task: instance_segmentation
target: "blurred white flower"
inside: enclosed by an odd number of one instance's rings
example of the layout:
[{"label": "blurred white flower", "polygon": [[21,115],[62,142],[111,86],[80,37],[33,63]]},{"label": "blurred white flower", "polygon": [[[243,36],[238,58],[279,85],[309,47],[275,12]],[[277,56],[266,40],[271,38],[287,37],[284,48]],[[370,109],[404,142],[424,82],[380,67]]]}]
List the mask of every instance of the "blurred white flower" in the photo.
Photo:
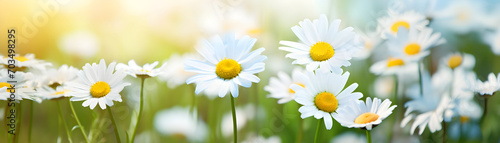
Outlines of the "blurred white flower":
[{"label": "blurred white flower", "polygon": [[[35,70],[40,71],[44,71],[46,68],[47,67],[51,66],[53,64],[35,58],[35,55],[30,53],[31,54],[26,54],[23,56],[19,55],[21,54],[17,54],[14,56],[15,64],[15,68],[11,70],[16,71],[21,71],[25,72]],[[0,56],[0,68],[8,68],[9,63],[12,64],[12,62],[9,62],[9,59],[12,59],[8,56]]]},{"label": "blurred white flower", "polygon": [[115,67],[116,63],[114,61],[107,67],[105,60],[101,59],[99,63],[100,64],[92,63],[92,66],[88,63],[84,66],[82,68],[77,74],[79,78],[77,81],[69,83],[67,88],[70,92],[68,94],[73,97],[69,100],[74,101],[80,101],[85,100],[82,104],[83,108],[89,106],[92,110],[98,104],[102,109],[106,109],[106,106],[114,106],[113,101],[122,101],[120,93],[125,86],[129,86],[131,84],[127,82],[121,82],[126,75],[126,73],[119,71],[115,71]]},{"label": "blurred white flower", "polygon": [[99,42],[97,37],[92,33],[88,31],[75,31],[77,32],[70,33],[63,36],[59,41],[58,45],[59,47],[62,51],[72,55],[76,55],[85,58],[89,58],[94,56],[99,50]]},{"label": "blurred white flower", "polygon": [[363,96],[360,92],[352,92],[358,87],[358,83],[354,83],[344,89],[350,74],[351,73],[347,72],[340,74],[333,73],[327,69],[323,68],[319,68],[313,72],[309,71],[305,74],[300,74],[298,78],[305,82],[305,87],[295,84],[290,85],[290,88],[295,91],[295,101],[303,106],[298,109],[301,114],[301,118],[305,118],[313,116],[317,119],[323,118],[326,129],[330,130],[333,125],[332,116],[335,112],[344,108],[349,108],[348,104],[349,105],[353,103],[359,101],[357,100]]},{"label": "blurred white flower", "polygon": [[437,10],[436,5],[437,0],[393,0],[393,5],[389,8],[399,12],[412,11],[422,14],[427,18],[432,19],[434,16]]},{"label": "blurred white flower", "polygon": [[401,127],[405,126],[413,119],[413,123],[410,130],[410,133],[413,134],[416,128],[419,127],[419,134],[423,133],[426,127],[428,127],[431,133],[438,131],[442,129],[441,124],[445,118],[448,122],[453,114],[454,103],[449,93],[448,86],[444,86],[442,82],[447,82],[449,85],[449,81],[443,81],[443,77],[450,73],[447,72],[439,71],[432,76],[432,83],[429,76],[423,76],[422,78],[424,87],[423,88],[423,95],[421,95],[419,90],[419,86],[409,87],[413,89],[407,90],[407,94],[411,100],[405,103],[406,110],[404,119],[401,122]]},{"label": "blurred white flower", "polygon": [[378,33],[374,32],[365,33],[363,32],[356,32],[360,34],[359,35],[360,44],[362,44],[360,51],[357,53],[353,53],[353,58],[356,59],[365,59],[369,57],[372,53],[372,52],[382,41],[382,40]]},{"label": "blurred white flower", "polygon": [[403,13],[399,13],[390,9],[387,11],[388,15],[384,17],[378,19],[377,33],[379,33],[382,38],[385,39],[387,38],[387,35],[392,35],[394,38],[398,33],[400,28],[404,28],[408,30],[411,29],[420,30],[430,23],[429,22],[424,15],[422,15],[413,11],[408,11]]},{"label": "blurred white flower", "polygon": [[339,135],[337,135],[329,142],[332,143],[366,143],[366,136],[364,135],[360,135],[353,132],[345,132]]},{"label": "blurred white flower", "polygon": [[483,37],[483,41],[490,46],[491,49],[494,54],[499,55],[500,55],[500,27],[494,30],[496,31],[493,32],[486,32]]},{"label": "blurred white flower", "polygon": [[55,99],[63,97],[69,97],[69,93],[68,95],[69,90],[65,89],[61,86],[57,87],[57,89],[54,89],[48,86],[45,86],[43,87],[35,89],[37,90],[36,95],[37,96],[44,100],[48,100]]},{"label": "blurred white flower", "polygon": [[448,6],[442,9],[441,11],[437,12],[435,17],[433,20],[433,24],[435,23],[441,29],[448,29],[453,31],[459,34],[465,34],[474,30],[480,30],[484,28],[486,20],[489,19],[486,14],[486,12],[482,2],[473,0],[457,0],[453,1],[448,1]]},{"label": "blurred white flower", "polygon": [[281,140],[279,136],[273,136],[266,138],[263,136],[258,135],[260,136],[258,136],[253,134],[249,134],[244,141],[241,142],[244,143],[281,143]]},{"label": "blurred white flower", "polygon": [[[189,108],[179,107],[173,107],[173,108],[162,110],[157,112],[154,118],[153,124],[156,130],[160,133],[164,135],[179,137],[182,139],[186,139],[191,142],[204,142],[208,134],[208,128],[206,124],[200,119],[196,119],[190,112]],[[193,113],[197,113],[195,110]]]},{"label": "blurred white flower", "polygon": [[455,69],[460,70],[471,70],[474,68],[475,64],[475,59],[473,55],[464,53],[460,53],[456,52],[458,53],[452,53],[445,56],[444,57],[441,62],[440,64],[447,68]]},{"label": "blurred white flower", "polygon": [[405,69],[406,65],[408,62],[401,58],[393,57],[389,57],[389,58],[385,60],[379,61],[373,64],[370,68],[370,72],[371,72],[377,75],[396,75],[405,71],[402,69]]},{"label": "blurred white flower", "polygon": [[389,50],[394,57],[400,57],[410,62],[414,62],[419,61],[431,53],[429,49],[444,43],[445,42],[440,33],[433,33],[433,30],[430,28],[422,28],[419,30],[415,28],[411,27],[408,29],[400,27],[397,36],[388,35],[388,39],[387,43]]},{"label": "blurred white flower", "polygon": [[[14,76],[12,79],[8,73],[7,69],[1,69],[0,72],[0,100],[10,100],[11,98],[11,92],[15,92],[15,96],[14,98],[18,103],[20,99],[21,100],[26,99],[34,100],[38,102],[42,102],[39,100],[35,100],[33,97],[36,91],[26,85],[26,82],[34,76],[33,74],[29,73],[18,72],[12,73]],[[8,89],[12,87],[11,86],[15,88],[16,89]],[[15,82],[8,82],[10,81],[17,81]]]},{"label": "blurred white flower", "polygon": [[488,80],[483,82],[480,80],[479,79],[473,83],[471,88],[474,92],[479,93],[480,96],[485,97],[492,96],[496,91],[500,90],[500,72],[497,77],[492,73],[491,72],[488,76]]},{"label": "blurred white flower", "polygon": [[376,96],[380,98],[389,98],[394,94],[395,86],[396,83],[394,78],[396,78],[393,76],[380,76],[376,78],[373,85],[374,91]]},{"label": "blurred white flower", "polygon": [[46,72],[44,76],[45,77],[43,83],[43,84],[53,88],[55,88],[59,86],[65,86],[67,82],[68,83],[71,82],[77,79],[77,75],[76,74],[78,71],[79,70],[71,66],[66,65],[62,65],[59,69],[49,68]]},{"label": "blurred white flower", "polygon": [[225,33],[235,33],[239,36],[248,35],[254,37],[259,35],[262,31],[259,25],[259,20],[256,13],[253,13],[246,8],[242,7],[236,7],[234,8],[228,9],[225,11],[221,11],[217,13],[219,11],[211,11],[202,14],[206,15],[201,18],[204,22],[200,22],[200,26],[204,32],[208,34],[206,35],[211,35]]},{"label": "blurred white flower", "polygon": [[372,103],[371,97],[367,97],[366,102],[360,101],[354,102],[349,105],[349,108],[343,108],[336,111],[336,113],[332,113],[333,118],[341,124],[342,126],[350,128],[361,128],[369,130],[372,130],[372,128],[382,123],[382,121],[389,116],[397,105],[390,106],[392,102],[388,99],[386,99],[383,101],[377,98],[374,98]]},{"label": "blurred white flower", "polygon": [[162,81],[166,81],[169,88],[174,88],[180,85],[186,84],[185,83],[185,81],[190,77],[196,75],[196,73],[190,72],[186,72],[184,69],[184,63],[189,59],[194,59],[201,60],[201,57],[194,55],[196,54],[188,53],[180,55],[176,53],[175,53],[171,55],[169,59],[163,61],[165,62],[162,63],[167,63],[163,70],[164,72],[158,75],[158,79]]},{"label": "blurred white flower", "polygon": [[298,37],[300,42],[282,41],[279,43],[287,47],[280,47],[278,49],[291,52],[285,56],[294,60],[292,64],[306,65],[307,71],[312,71],[321,67],[328,69],[340,75],[342,71],[341,66],[346,67],[352,65],[349,61],[352,57],[352,48],[359,48],[355,42],[356,35],[354,32],[352,27],[348,27],[340,31],[339,28],[341,20],[339,19],[334,20],[330,25],[325,15],[321,15],[319,19],[312,20],[306,19],[298,23],[300,26],[295,26],[291,28],[294,33]]},{"label": "blurred white flower", "polygon": [[159,68],[154,69],[159,63],[160,62],[156,61],[151,64],[146,63],[146,64],[141,67],[137,65],[135,61],[134,60],[130,60],[127,65],[120,63],[116,66],[116,70],[124,71],[127,74],[135,78],[140,77],[140,78],[144,78],[155,77],[163,72],[163,68],[166,64],[165,63]]},{"label": "blurred white flower", "polygon": [[292,72],[292,76],[291,77],[287,74],[286,73],[281,71],[277,73],[277,78],[275,77],[271,77],[268,85],[264,87],[264,91],[265,90],[269,92],[268,97],[280,99],[278,101],[279,104],[283,104],[295,99],[295,91],[291,90],[290,87],[291,84],[296,84],[304,87],[304,81],[303,81],[298,77],[300,73],[305,73],[304,69],[299,68],[295,68]]}]

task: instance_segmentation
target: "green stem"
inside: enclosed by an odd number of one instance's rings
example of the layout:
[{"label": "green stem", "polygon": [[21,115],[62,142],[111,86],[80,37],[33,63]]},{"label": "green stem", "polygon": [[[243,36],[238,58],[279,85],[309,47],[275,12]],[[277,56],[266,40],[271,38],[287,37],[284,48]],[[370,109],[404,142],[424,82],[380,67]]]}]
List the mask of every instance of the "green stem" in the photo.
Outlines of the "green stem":
[{"label": "green stem", "polygon": [[237,143],[237,125],[236,114],[234,102],[234,97],[231,95],[229,95],[231,100],[232,115],[233,121],[233,133],[234,143]]},{"label": "green stem", "polygon": [[22,114],[23,116],[22,112],[23,114],[22,109],[22,105],[20,102],[18,105],[19,109],[19,110],[15,112],[18,113],[19,113],[18,120],[16,124],[17,124],[16,127],[14,138],[14,142],[17,143],[19,142],[19,136],[22,123],[23,125],[22,120]]},{"label": "green stem", "polygon": [[[298,133],[299,131],[298,135],[296,139],[296,143],[301,143],[303,138],[303,120],[301,118],[299,114],[298,118],[300,118],[299,121],[299,128]],[[300,106],[297,102],[298,108],[300,108]]]},{"label": "green stem", "polygon": [[487,109],[488,97],[485,96],[490,96],[491,95],[482,95],[486,97],[484,99],[484,107],[483,114],[481,120],[483,120],[484,122],[487,113]]},{"label": "green stem", "polygon": [[68,141],[71,143],[72,143],[72,139],[71,134],[69,131],[65,118],[64,119],[62,108],[59,101],[57,101],[58,111],[59,109],[59,115],[61,119],[61,120],[63,123],[64,128],[68,137]]},{"label": "green stem", "polygon": [[111,118],[114,128],[116,139],[117,142],[120,143],[121,143],[120,136],[119,132],[118,127],[114,118],[111,107],[109,106],[107,107],[109,107],[108,111],[109,115]]},{"label": "green stem", "polygon": [[446,127],[447,129],[446,125],[446,121],[443,121],[443,137],[442,142],[445,143],[446,141],[446,134],[447,130]]},{"label": "green stem", "polygon": [[367,142],[367,143],[371,143],[372,142],[371,137],[371,130],[366,130]]},{"label": "green stem", "polygon": [[315,136],[314,143],[318,143],[320,131],[322,121],[323,123],[323,118],[319,120],[318,120]]},{"label": "green stem", "polygon": [[30,114],[29,123],[29,127],[28,131],[29,129],[28,136],[28,142],[31,143],[31,137],[32,129],[33,111],[33,101],[30,101]]},{"label": "green stem", "polygon": [[131,143],[135,142],[134,141],[136,132],[139,125],[142,113],[143,108],[143,104],[144,100],[143,102],[144,85],[145,78],[143,76],[141,79],[141,86],[140,101],[140,105],[138,114],[137,119],[134,130],[133,131],[132,136],[130,142]]},{"label": "green stem", "polygon": [[88,137],[85,131],[84,126],[83,127],[75,111],[71,101],[69,100],[68,99],[70,107],[72,111],[74,118],[75,116],[75,120],[76,120],[79,127],[83,135],[86,142],[89,143],[90,143],[88,139]]},{"label": "green stem", "polygon": [[420,96],[422,97],[424,93],[423,90],[423,86],[422,71],[422,64],[421,66],[422,62],[420,61],[419,60],[418,65],[419,80],[420,90]]}]

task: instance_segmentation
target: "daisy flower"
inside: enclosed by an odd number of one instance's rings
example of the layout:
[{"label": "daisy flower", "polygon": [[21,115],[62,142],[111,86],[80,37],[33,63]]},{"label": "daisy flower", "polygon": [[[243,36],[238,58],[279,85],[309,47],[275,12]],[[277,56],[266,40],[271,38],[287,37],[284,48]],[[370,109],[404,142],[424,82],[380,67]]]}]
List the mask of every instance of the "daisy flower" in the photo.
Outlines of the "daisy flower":
[{"label": "daisy flower", "polygon": [[127,74],[135,78],[139,77],[144,78],[154,77],[158,75],[164,71],[160,70],[164,68],[163,67],[167,64],[163,64],[160,68],[155,68],[159,63],[160,62],[156,61],[151,64],[148,64],[148,63],[142,66],[143,67],[138,66],[134,60],[130,60],[127,65],[120,63],[116,66],[116,70],[120,70],[125,72]]},{"label": "daisy flower", "polygon": [[444,57],[442,61],[442,65],[445,67],[452,69],[457,69],[462,68],[466,70],[472,70],[475,64],[475,59],[473,55],[464,53],[453,53]]},{"label": "daisy flower", "polygon": [[185,84],[185,82],[188,78],[193,76],[197,74],[190,72],[186,72],[184,69],[184,64],[187,60],[192,59],[200,59],[202,58],[192,53],[188,53],[180,55],[175,53],[175,54],[171,55],[168,60],[165,60],[164,63],[168,63],[164,68],[169,70],[166,70],[162,73],[158,75],[158,79],[162,81],[166,81],[169,88],[174,88],[180,85]]},{"label": "daisy flower", "polygon": [[484,36],[483,41],[489,45],[493,53],[497,55],[500,55],[500,27],[496,29],[495,32],[487,32]]},{"label": "daisy flower", "polygon": [[[194,117],[189,110],[189,108],[177,107],[172,107],[174,108],[163,110],[157,112],[154,118],[153,123],[156,130],[160,133],[164,135],[168,135],[178,137],[182,139],[186,139],[191,142],[201,142],[205,141],[208,134],[208,128],[206,124],[202,120],[194,118]],[[192,112],[195,113],[197,112]]]},{"label": "daisy flower", "polygon": [[[25,71],[33,69],[43,71],[47,66],[51,66],[51,63],[45,62],[46,61],[36,59],[34,54],[27,54],[23,56],[17,54],[14,56],[15,64],[15,68],[12,70],[17,71]],[[0,65],[3,65],[4,69],[5,67],[6,69],[9,64],[9,59],[11,58],[2,56],[0,58]]]},{"label": "daisy flower", "polygon": [[433,76],[431,82],[429,76],[424,74],[422,80],[424,86],[423,91],[423,95],[420,95],[419,86],[413,86],[408,89],[406,94],[411,100],[405,103],[406,111],[405,116],[401,122],[401,127],[406,126],[409,122],[413,120],[411,127],[410,132],[412,135],[418,126],[420,136],[424,131],[427,126],[432,133],[438,131],[442,129],[441,123],[445,120],[449,121],[453,114],[452,110],[455,105],[447,87],[442,84],[449,83],[449,81],[442,81],[448,78],[442,78],[450,73],[440,70],[439,69]]},{"label": "daisy flower", "polygon": [[433,30],[430,28],[422,28],[420,31],[415,28],[409,28],[409,30],[402,28],[398,28],[401,30],[397,34],[397,36],[388,35],[388,39],[387,44],[389,49],[395,57],[400,57],[412,62],[421,60],[424,57],[430,54],[429,49],[445,42],[445,40],[441,38],[441,33],[433,33]]},{"label": "daisy flower", "polygon": [[500,90],[500,72],[497,77],[492,73],[491,72],[488,76],[488,80],[483,82],[482,82],[479,80],[476,81],[471,88],[472,88],[472,90],[478,93],[482,96],[485,97],[494,95],[495,92]]},{"label": "daisy flower", "polygon": [[198,94],[211,86],[219,87],[218,93],[219,97],[223,97],[230,91],[233,97],[238,97],[238,84],[246,88],[250,87],[252,82],[257,83],[261,80],[254,74],[264,71],[265,64],[262,62],[268,58],[263,55],[259,55],[266,49],[260,48],[252,52],[250,52],[256,41],[256,39],[245,36],[237,40],[233,34],[228,34],[222,39],[218,35],[209,41],[204,41],[204,47],[197,49],[198,53],[204,57],[207,61],[189,60],[185,63],[185,71],[199,73],[186,81],[187,84],[196,83],[196,88],[195,93]]},{"label": "daisy flower", "polygon": [[372,87],[376,96],[380,98],[390,98],[390,96],[394,94],[395,86],[396,86],[395,77],[393,76],[380,76],[378,77],[377,77],[372,85]]},{"label": "daisy flower", "polygon": [[353,103],[363,96],[362,93],[358,92],[352,93],[358,87],[358,83],[354,83],[344,89],[344,87],[349,77],[350,73],[346,72],[342,74],[336,74],[331,72],[327,69],[323,68],[320,68],[314,72],[307,72],[307,74],[300,74],[299,77],[304,83],[305,87],[295,84],[290,85],[290,88],[295,91],[295,101],[303,106],[298,109],[301,114],[301,118],[305,118],[313,116],[317,119],[323,118],[325,126],[329,131],[332,127],[333,123],[331,115],[338,110],[344,108],[348,108],[348,105]]},{"label": "daisy flower", "polygon": [[363,45],[361,49],[358,53],[354,54],[353,52],[353,58],[358,59],[365,59],[369,57],[372,53],[373,50],[380,44],[382,40],[378,34],[379,33],[373,32],[366,33],[362,32],[357,32],[359,33],[359,37],[360,43],[361,44]]},{"label": "daisy flower", "polygon": [[112,62],[107,68],[106,63],[104,59],[101,59],[99,64],[93,63],[92,65],[88,63],[81,68],[84,69],[76,73],[79,78],[78,80],[74,82],[68,83],[68,88],[71,92],[67,94],[73,96],[70,101],[80,101],[85,100],[82,105],[85,107],[89,106],[92,110],[98,104],[102,109],[106,109],[106,105],[110,106],[114,105],[112,101],[122,101],[120,93],[125,86],[129,86],[131,84],[126,82],[121,82],[126,75],[126,73],[119,71],[115,71],[115,67],[116,63]]},{"label": "daisy flower", "polygon": [[423,28],[427,25],[429,24],[429,22],[424,15],[422,15],[413,11],[408,11],[403,13],[399,13],[389,9],[388,11],[388,15],[377,20],[378,21],[377,32],[381,34],[380,36],[384,39],[388,38],[387,35],[389,35],[396,36],[398,33],[400,28],[407,29],[407,30],[413,28],[419,30]]},{"label": "daisy flower", "polygon": [[306,72],[299,68],[297,68],[293,70],[291,78],[288,74],[284,73],[286,72],[281,72],[281,71],[277,73],[277,78],[275,77],[271,77],[268,85],[264,87],[264,90],[268,91],[270,94],[267,96],[270,97],[279,99],[278,102],[279,104],[283,104],[288,102],[294,99],[295,97],[294,98],[295,91],[289,88],[291,84],[296,84],[304,87],[304,82],[300,80],[298,76],[299,76],[300,73]]},{"label": "daisy flower", "polygon": [[483,29],[486,25],[487,20],[491,18],[485,13],[487,13],[484,7],[486,6],[484,2],[479,1],[467,0],[458,0],[454,1],[449,1],[447,7],[442,8],[442,10],[436,13],[435,20],[435,24],[439,27],[443,27],[440,29],[448,29],[459,34],[465,34],[478,29]]},{"label": "daisy flower", "polygon": [[402,58],[393,57],[389,57],[388,59],[377,62],[370,67],[370,72],[371,72],[377,75],[394,75],[404,71],[403,69],[404,69],[406,65],[404,64],[408,64],[408,61],[406,61]]},{"label": "daisy flower", "polygon": [[36,95],[44,100],[48,100],[55,99],[63,97],[69,97],[68,92],[69,94],[69,90],[65,89],[61,86],[59,86],[55,89],[52,88],[48,86],[43,86],[45,87],[37,88],[37,92]]},{"label": "daisy flower", "polygon": [[351,26],[340,31],[339,32],[339,27],[341,20],[337,19],[333,21],[329,26],[328,21],[325,15],[321,15],[319,19],[312,20],[306,19],[298,23],[301,26],[295,26],[291,28],[295,35],[299,38],[300,42],[282,41],[279,43],[287,47],[280,47],[278,49],[291,52],[285,56],[294,60],[292,64],[306,65],[306,69],[309,71],[313,71],[319,67],[325,68],[339,74],[342,72],[341,67],[344,66],[350,66],[351,52],[352,48],[357,48],[356,43],[356,36]]},{"label": "daisy flower", "polygon": [[[15,97],[13,97],[16,101],[17,103],[19,100],[28,99],[33,100],[32,96],[35,92],[36,91],[31,88],[29,88],[26,84],[26,83],[29,79],[34,77],[33,74],[29,73],[17,72],[14,73],[14,78],[10,78],[7,69],[4,69],[0,70],[0,100],[11,100],[11,92],[14,92]],[[13,86],[15,87],[15,92],[14,90],[14,89],[8,89],[12,86]],[[10,81],[17,81],[15,82],[8,82]]]},{"label": "daisy flower", "polygon": [[75,74],[79,71],[77,69],[71,66],[65,65],[63,65],[58,69],[49,68],[45,74],[45,78],[43,82],[46,85],[50,87],[55,88],[59,86],[65,86],[66,83],[71,82],[77,79],[77,75]]},{"label": "daisy flower", "polygon": [[392,113],[393,109],[397,107],[397,105],[391,106],[392,101],[385,99],[382,103],[380,99],[374,98],[372,103],[371,97],[367,97],[366,102],[359,101],[354,103],[350,105],[350,108],[345,108],[337,110],[337,112],[332,114],[333,118],[339,122],[343,126],[350,128],[354,127],[355,128],[361,128],[369,130],[378,125],[387,117]]}]

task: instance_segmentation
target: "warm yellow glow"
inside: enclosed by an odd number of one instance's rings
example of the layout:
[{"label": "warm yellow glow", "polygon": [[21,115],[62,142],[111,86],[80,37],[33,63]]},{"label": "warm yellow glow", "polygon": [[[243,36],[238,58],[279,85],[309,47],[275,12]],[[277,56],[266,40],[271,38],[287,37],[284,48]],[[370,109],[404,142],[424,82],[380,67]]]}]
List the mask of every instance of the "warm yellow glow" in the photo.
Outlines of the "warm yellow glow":
[{"label": "warm yellow glow", "polygon": [[410,55],[414,55],[419,53],[420,52],[420,48],[421,48],[419,44],[413,43],[412,44],[408,44],[405,48],[404,50],[406,54]]},{"label": "warm yellow glow", "polygon": [[448,61],[448,63],[449,67],[453,69],[461,65],[462,63],[463,58],[462,57],[461,55],[454,55],[450,57]]},{"label": "warm yellow glow", "polygon": [[406,28],[407,29],[409,29],[410,26],[408,22],[402,21],[398,21],[394,23],[391,27],[391,31],[395,33],[399,32],[398,31],[398,28],[402,26]]},{"label": "warm yellow glow", "polygon": [[400,66],[404,65],[404,61],[402,59],[398,58],[389,58],[387,63],[387,67]]}]

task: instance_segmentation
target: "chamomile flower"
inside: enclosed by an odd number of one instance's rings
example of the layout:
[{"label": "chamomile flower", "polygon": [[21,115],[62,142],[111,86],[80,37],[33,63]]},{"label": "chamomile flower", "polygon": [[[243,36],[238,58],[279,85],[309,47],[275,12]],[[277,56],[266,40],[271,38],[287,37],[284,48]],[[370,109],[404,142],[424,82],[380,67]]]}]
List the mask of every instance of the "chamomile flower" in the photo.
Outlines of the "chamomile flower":
[{"label": "chamomile flower", "polygon": [[484,36],[484,37],[483,41],[487,43],[490,47],[493,53],[497,55],[500,55],[500,27],[496,29],[495,32],[487,32]]},{"label": "chamomile flower", "polygon": [[436,13],[435,21],[432,22],[442,29],[448,29],[459,34],[465,34],[474,30],[481,29],[486,27],[485,22],[487,22],[487,19],[492,19],[486,15],[485,5],[482,1],[466,0],[458,0],[454,1],[449,1],[449,5],[442,10]]},{"label": "chamomile flower", "polygon": [[263,55],[259,55],[266,49],[260,48],[252,52],[250,52],[256,41],[256,39],[245,36],[237,40],[233,34],[228,34],[222,39],[218,35],[209,41],[204,41],[204,47],[197,49],[198,53],[208,61],[190,60],[185,63],[185,71],[199,73],[186,81],[187,84],[196,83],[196,88],[195,93],[198,94],[211,86],[219,87],[218,93],[219,97],[223,97],[230,91],[233,97],[238,97],[238,85],[240,85],[247,88],[251,86],[252,82],[257,83],[261,80],[254,74],[264,71],[265,64],[262,62],[268,58]]},{"label": "chamomile flower", "polygon": [[300,80],[299,75],[301,73],[306,72],[299,68],[297,68],[293,70],[291,78],[288,74],[284,73],[286,72],[281,72],[281,71],[277,73],[277,78],[275,77],[271,77],[268,85],[264,87],[264,90],[268,91],[270,94],[267,96],[270,97],[279,99],[278,102],[280,104],[286,103],[294,99],[295,98],[294,93],[295,95],[295,91],[294,91],[289,88],[291,84],[296,84],[302,86],[304,86],[304,82]]},{"label": "chamomile flower", "polygon": [[384,39],[388,38],[387,35],[389,35],[396,36],[398,33],[400,28],[409,29],[413,28],[419,30],[423,28],[427,25],[429,24],[429,22],[424,15],[422,15],[413,11],[408,11],[403,13],[399,13],[392,10],[388,10],[388,16],[384,17],[381,18],[376,21],[378,21],[377,32],[381,34],[380,36]]},{"label": "chamomile flower", "polygon": [[378,34],[379,33],[373,32],[366,33],[362,32],[359,32],[359,39],[361,44],[364,45],[358,53],[354,54],[353,52],[353,58],[356,59],[365,59],[369,57],[372,53],[372,52],[382,41],[382,40]]},{"label": "chamomile flower", "polygon": [[279,43],[287,47],[280,47],[278,49],[291,52],[285,56],[294,60],[292,64],[306,65],[306,69],[309,71],[313,71],[319,67],[325,68],[339,74],[342,72],[341,66],[349,66],[352,64],[348,61],[352,58],[352,52],[353,48],[357,48],[360,46],[356,46],[356,35],[352,27],[349,27],[339,31],[339,27],[341,20],[337,19],[333,21],[329,26],[328,21],[325,15],[321,15],[319,19],[312,20],[306,19],[298,23],[301,26],[295,26],[291,28],[295,35],[299,38],[300,42],[282,41]]},{"label": "chamomile flower", "polygon": [[[172,107],[174,108],[159,111],[155,116],[153,123],[155,128],[159,133],[172,136],[179,137],[182,139],[186,139],[191,142],[204,142],[208,134],[208,128],[206,124],[202,120],[194,118],[195,117],[189,113],[191,113],[188,108],[178,107]],[[195,113],[197,112],[192,112]]]},{"label": "chamomile flower", "polygon": [[82,105],[85,107],[89,106],[93,110],[98,103],[102,109],[106,109],[106,105],[110,106],[114,105],[112,101],[122,101],[120,93],[125,86],[129,86],[131,84],[126,82],[121,82],[126,75],[126,73],[119,71],[115,71],[115,67],[116,63],[112,62],[107,68],[106,63],[104,59],[101,59],[99,64],[95,63],[91,64],[87,63],[78,73],[77,71],[78,80],[74,82],[68,83],[68,90],[70,91],[69,95],[73,97],[69,100],[74,101],[80,101],[85,100]]},{"label": "chamomile flower", "polygon": [[135,61],[134,60],[130,60],[127,65],[120,63],[116,66],[116,70],[120,70],[125,72],[127,74],[135,78],[139,77],[144,78],[155,77],[164,71],[160,70],[166,65],[164,64],[159,68],[154,69],[159,63],[160,62],[156,61],[151,64],[146,64],[141,67],[137,65]]},{"label": "chamomile flower", "polygon": [[500,73],[496,78],[495,74],[491,73],[488,76],[488,80],[483,82],[482,82],[479,80],[478,80],[473,84],[472,89],[474,91],[478,93],[479,93],[480,96],[485,97],[491,96],[494,95],[495,92],[500,90]]},{"label": "chamomile flower", "polygon": [[351,104],[350,108],[345,108],[337,110],[337,112],[332,114],[333,118],[339,122],[343,126],[350,128],[354,127],[355,128],[365,128],[368,130],[372,130],[372,128],[378,125],[387,117],[392,113],[393,109],[397,107],[397,105],[391,106],[392,101],[386,99],[382,102],[379,98],[374,98],[372,102],[371,97],[367,97],[366,103],[361,101],[355,102]]},{"label": "chamomile flower", "polygon": [[[27,54],[23,56],[17,54],[14,56],[15,64],[15,68],[12,70],[17,71],[25,71],[34,69],[37,70],[45,70],[46,67],[51,66],[51,63],[46,62],[42,60],[36,59],[34,54]],[[0,56],[0,65],[2,65],[6,69],[10,62],[9,61],[10,58],[6,56],[2,56],[1,58]]]},{"label": "chamomile flower", "polygon": [[387,43],[389,49],[395,57],[400,57],[412,62],[419,61],[424,57],[430,54],[429,49],[441,44],[445,42],[445,40],[441,38],[441,33],[433,33],[433,30],[430,28],[423,28],[420,30],[410,27],[409,30],[404,28],[399,28],[397,36],[389,35]]},{"label": "chamomile flower", "polygon": [[49,68],[45,74],[43,84],[53,88],[55,88],[59,86],[65,86],[66,83],[71,82],[77,79],[77,75],[75,74],[79,71],[77,69],[71,66],[66,65],[62,65],[59,69]]},{"label": "chamomile flower", "polygon": [[187,54],[178,55],[180,54],[175,54],[171,55],[169,59],[164,61],[164,63],[169,63],[163,68],[167,69],[162,73],[158,75],[158,79],[162,81],[166,81],[169,88],[174,88],[180,85],[185,84],[185,82],[188,78],[193,76],[197,74],[190,72],[186,72],[184,69],[184,64],[187,60],[192,59],[200,59],[202,58],[191,53],[185,53]]},{"label": "chamomile flower", "polygon": [[475,60],[474,56],[470,54],[460,53],[453,53],[448,55],[443,58],[442,63],[444,66],[445,67],[452,69],[462,68],[465,70],[472,70],[475,64]]},{"label": "chamomile flower", "polygon": [[[11,92],[15,92],[15,97],[12,97],[13,98],[18,101],[20,100],[27,99],[33,100],[32,96],[35,92],[36,91],[31,88],[29,88],[26,84],[27,81],[31,78],[33,78],[33,74],[20,72],[13,73],[14,77],[15,78],[10,78],[10,74],[8,73],[7,69],[4,69],[0,70],[0,100],[9,100],[11,99]],[[11,89],[11,86],[15,87],[15,89]],[[16,81],[14,82],[8,82],[10,81]]]},{"label": "chamomile flower", "polygon": [[313,116],[317,119],[323,118],[325,126],[329,131],[332,127],[333,123],[331,115],[335,112],[344,108],[348,108],[348,105],[358,101],[358,99],[362,97],[362,93],[357,92],[353,93],[354,90],[358,87],[358,83],[354,83],[344,89],[344,87],[349,77],[350,73],[346,72],[342,74],[333,73],[327,69],[323,68],[319,68],[314,72],[307,72],[307,74],[300,74],[298,78],[303,79],[305,87],[296,84],[292,84],[290,88],[295,91],[295,101],[303,106],[298,109],[301,114],[301,118],[305,118]]},{"label": "chamomile flower", "polygon": [[419,134],[423,133],[426,127],[428,127],[431,133],[438,131],[442,129],[441,123],[445,120],[449,121],[453,114],[452,110],[455,106],[452,98],[450,95],[449,90],[446,90],[448,86],[443,86],[443,77],[450,74],[447,72],[439,71],[434,74],[432,78],[432,82],[430,81],[429,76],[423,76],[422,80],[424,86],[423,89],[423,95],[421,95],[418,86],[414,86],[410,87],[407,91],[407,95],[411,100],[405,103],[406,111],[405,116],[401,122],[401,127],[406,126],[409,122],[413,120],[413,122],[411,126],[410,133],[413,134],[416,128],[419,127]]},{"label": "chamomile flower", "polygon": [[37,96],[44,100],[48,100],[55,99],[63,97],[69,97],[69,90],[65,89],[61,86],[60,86],[55,89],[52,88],[48,86],[43,86],[45,87],[37,88],[37,91],[36,96]]},{"label": "chamomile flower", "polygon": [[406,65],[404,64],[408,64],[408,61],[406,61],[402,58],[394,57],[389,57],[388,59],[377,62],[370,67],[370,72],[371,72],[377,75],[394,75],[400,73],[398,72],[403,72]]}]

